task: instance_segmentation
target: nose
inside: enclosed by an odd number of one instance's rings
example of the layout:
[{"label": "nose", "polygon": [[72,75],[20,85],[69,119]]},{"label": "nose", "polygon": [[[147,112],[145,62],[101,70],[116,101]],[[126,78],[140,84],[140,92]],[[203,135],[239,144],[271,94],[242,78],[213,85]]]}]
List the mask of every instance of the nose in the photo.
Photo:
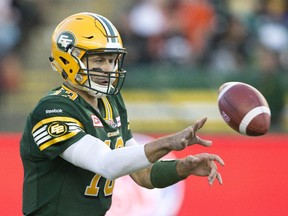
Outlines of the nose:
[{"label": "nose", "polygon": [[112,71],[114,66],[114,63],[111,62],[107,60],[107,61],[104,62],[101,66],[101,70],[105,72],[106,71]]}]

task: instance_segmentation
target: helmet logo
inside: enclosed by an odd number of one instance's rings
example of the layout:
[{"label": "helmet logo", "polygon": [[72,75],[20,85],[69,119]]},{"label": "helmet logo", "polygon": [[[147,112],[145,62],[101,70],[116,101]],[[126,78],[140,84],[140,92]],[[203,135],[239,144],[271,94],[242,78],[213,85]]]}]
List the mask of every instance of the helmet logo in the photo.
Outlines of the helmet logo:
[{"label": "helmet logo", "polygon": [[74,45],[75,41],[75,39],[73,35],[74,34],[72,34],[68,32],[65,32],[59,35],[61,36],[58,37],[57,44],[58,48],[63,51],[68,51],[66,50],[69,45]]}]

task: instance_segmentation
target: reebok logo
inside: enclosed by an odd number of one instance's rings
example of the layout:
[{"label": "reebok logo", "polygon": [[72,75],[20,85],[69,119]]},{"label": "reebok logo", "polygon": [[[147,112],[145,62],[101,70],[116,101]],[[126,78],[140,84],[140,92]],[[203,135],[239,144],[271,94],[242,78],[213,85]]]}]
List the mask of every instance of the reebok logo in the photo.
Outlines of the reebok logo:
[{"label": "reebok logo", "polygon": [[50,110],[46,110],[45,112],[46,114],[57,113],[63,113],[63,110],[61,109],[54,109]]}]

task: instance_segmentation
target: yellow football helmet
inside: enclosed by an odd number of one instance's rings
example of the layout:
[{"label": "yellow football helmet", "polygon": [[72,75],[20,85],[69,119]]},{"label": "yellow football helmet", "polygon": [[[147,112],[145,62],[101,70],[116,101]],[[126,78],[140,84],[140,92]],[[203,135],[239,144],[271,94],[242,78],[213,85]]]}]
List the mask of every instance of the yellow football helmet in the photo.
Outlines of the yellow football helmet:
[{"label": "yellow football helmet", "polygon": [[[69,16],[60,23],[56,28],[52,36],[52,42],[50,62],[53,70],[58,71],[66,81],[70,82],[73,86],[86,91],[91,95],[97,97],[101,97],[106,95],[117,94],[120,90],[126,77],[126,71],[122,69],[124,58],[127,52],[123,46],[121,38],[119,33],[113,24],[106,18],[97,14],[84,12]],[[81,60],[85,56],[87,60],[91,55],[108,54],[106,53],[117,54],[117,62],[113,71],[103,71],[100,77],[107,76],[109,84],[104,86],[93,82],[91,78],[93,76],[99,76],[99,70],[89,69],[89,65],[85,66]]]}]

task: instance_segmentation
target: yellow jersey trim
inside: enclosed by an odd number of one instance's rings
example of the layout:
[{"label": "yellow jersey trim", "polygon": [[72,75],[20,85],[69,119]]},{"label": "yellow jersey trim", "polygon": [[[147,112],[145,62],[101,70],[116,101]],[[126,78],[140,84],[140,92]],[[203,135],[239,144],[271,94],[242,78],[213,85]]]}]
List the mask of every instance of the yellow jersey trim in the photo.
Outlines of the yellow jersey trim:
[{"label": "yellow jersey trim", "polygon": [[83,130],[84,128],[82,124],[82,123],[75,119],[70,117],[51,117],[43,120],[42,120],[35,125],[32,130],[32,134],[33,133],[39,128],[43,125],[49,123],[56,121],[65,122],[73,122],[80,126]]},{"label": "yellow jersey trim", "polygon": [[76,135],[78,133],[76,132],[71,132],[71,133],[64,135],[60,137],[55,138],[47,142],[39,147],[40,151],[42,151],[48,147],[56,143],[63,141],[72,137]]},{"label": "yellow jersey trim", "polygon": [[101,98],[104,104],[105,109],[105,113],[106,115],[104,119],[105,120],[113,120],[113,114],[111,105],[108,100],[107,97],[102,97],[104,98]]}]

